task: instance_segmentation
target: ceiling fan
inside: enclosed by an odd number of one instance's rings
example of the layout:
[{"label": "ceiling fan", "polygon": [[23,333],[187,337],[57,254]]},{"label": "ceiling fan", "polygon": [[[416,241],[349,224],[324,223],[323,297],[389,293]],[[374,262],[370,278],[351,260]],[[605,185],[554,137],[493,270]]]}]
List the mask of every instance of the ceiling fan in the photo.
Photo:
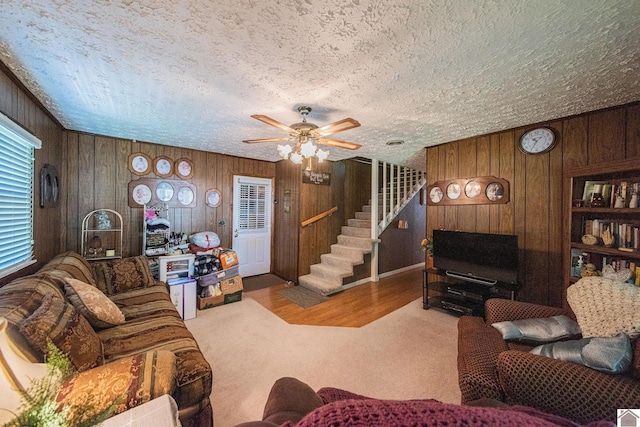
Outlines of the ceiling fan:
[{"label": "ceiling fan", "polygon": [[312,123],[306,121],[306,116],[313,110],[307,106],[301,106],[297,109],[302,116],[302,122],[296,123],[288,126],[264,115],[252,115],[251,117],[288,133],[289,137],[256,139],[250,140],[242,140],[246,143],[258,143],[295,140],[299,144],[304,144],[310,139],[314,139],[317,143],[329,146],[353,150],[361,148],[360,144],[340,140],[332,138],[325,138],[327,136],[354,128],[359,127],[360,123],[354,119],[348,118],[320,127]]}]

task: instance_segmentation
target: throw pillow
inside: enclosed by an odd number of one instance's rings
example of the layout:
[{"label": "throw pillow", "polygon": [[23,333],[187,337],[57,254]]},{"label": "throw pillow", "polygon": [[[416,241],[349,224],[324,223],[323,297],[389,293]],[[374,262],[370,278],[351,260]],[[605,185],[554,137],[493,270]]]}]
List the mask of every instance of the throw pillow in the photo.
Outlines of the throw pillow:
[{"label": "throw pillow", "polygon": [[103,329],[124,323],[125,317],[117,306],[97,288],[81,281],[76,279],[67,278],[64,285],[66,294],[68,299],[71,303],[89,322],[93,327]]},{"label": "throw pillow", "polygon": [[148,258],[144,256],[137,256],[120,259],[93,263],[92,266],[97,288],[107,295],[112,295],[132,289],[156,285],[151,271]]},{"label": "throw pillow", "polygon": [[70,304],[50,293],[43,298],[42,303],[31,315],[20,324],[20,331],[26,339],[34,348],[39,350],[43,355],[47,355],[47,338],[51,340],[56,347],[68,356],[71,362],[79,372],[101,365],[103,361],[101,341],[86,319]]},{"label": "throw pillow", "polygon": [[537,342],[549,342],[576,336],[580,334],[580,327],[576,322],[564,315],[552,316],[554,317],[542,318],[524,319],[512,321],[507,321],[494,323],[491,325],[501,333],[504,340],[525,340]]},{"label": "throw pillow", "polygon": [[530,351],[530,353],[579,364],[604,372],[614,374],[624,373],[631,366],[632,354],[631,343],[629,338],[626,334],[622,333],[614,337],[596,337],[570,341],[559,342],[546,344],[536,347]]},{"label": "throw pillow", "polygon": [[587,277],[581,279],[567,289],[567,300],[581,328],[583,337],[612,337],[625,332],[632,340],[640,336],[640,288],[630,284],[619,282],[603,277]]}]

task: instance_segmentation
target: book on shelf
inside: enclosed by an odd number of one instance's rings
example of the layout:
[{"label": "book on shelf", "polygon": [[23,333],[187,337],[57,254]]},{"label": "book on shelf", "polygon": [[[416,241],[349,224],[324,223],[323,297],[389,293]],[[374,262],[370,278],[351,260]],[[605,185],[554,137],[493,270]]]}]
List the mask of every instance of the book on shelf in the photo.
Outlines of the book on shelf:
[{"label": "book on shelf", "polygon": [[640,249],[640,224],[636,223],[619,222],[611,219],[583,219],[583,234],[590,234],[601,239],[608,231],[613,239],[612,246],[618,248],[636,250]]}]

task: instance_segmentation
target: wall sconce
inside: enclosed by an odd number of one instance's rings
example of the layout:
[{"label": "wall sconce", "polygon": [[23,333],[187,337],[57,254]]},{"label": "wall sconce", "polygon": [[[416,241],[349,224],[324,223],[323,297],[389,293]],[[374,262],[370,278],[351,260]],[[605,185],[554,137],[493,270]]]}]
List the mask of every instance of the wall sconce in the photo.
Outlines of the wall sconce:
[{"label": "wall sconce", "polygon": [[399,220],[398,223],[398,228],[401,229],[408,229],[408,221],[406,220]]}]

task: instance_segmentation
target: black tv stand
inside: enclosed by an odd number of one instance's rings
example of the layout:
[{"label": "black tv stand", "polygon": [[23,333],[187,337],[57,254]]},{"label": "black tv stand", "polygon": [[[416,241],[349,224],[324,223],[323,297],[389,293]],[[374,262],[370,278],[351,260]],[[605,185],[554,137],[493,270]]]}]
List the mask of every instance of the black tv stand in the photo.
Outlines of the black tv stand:
[{"label": "black tv stand", "polygon": [[423,271],[423,309],[438,308],[460,315],[467,315],[484,316],[484,302],[490,298],[506,298],[515,300],[520,286],[504,283],[489,279],[466,275],[454,272],[440,270],[435,268],[428,268]]}]

